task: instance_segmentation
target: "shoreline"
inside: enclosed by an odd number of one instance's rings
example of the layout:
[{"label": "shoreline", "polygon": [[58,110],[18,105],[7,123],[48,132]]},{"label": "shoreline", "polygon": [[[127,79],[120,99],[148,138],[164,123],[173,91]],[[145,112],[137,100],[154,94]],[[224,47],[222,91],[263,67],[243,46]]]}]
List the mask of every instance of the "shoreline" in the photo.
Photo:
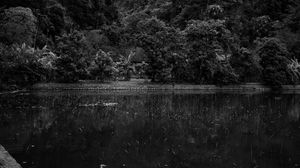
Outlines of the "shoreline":
[{"label": "shoreline", "polygon": [[[163,91],[166,90],[170,91],[175,90],[197,90],[202,91],[200,90],[207,91],[272,91],[272,88],[264,85],[260,83],[249,83],[237,85],[226,85],[222,86],[212,85],[204,85],[182,84],[157,84],[153,83],[131,82],[112,82],[108,83],[73,83],[69,84],[57,83],[39,83],[32,86],[29,90],[159,90]],[[300,91],[300,85],[283,85],[280,90],[287,91]]]},{"label": "shoreline", "polygon": [[6,94],[10,94],[29,91],[145,91],[154,91],[177,92],[183,92],[181,91],[194,92],[257,92],[257,93],[274,91],[277,92],[287,92],[291,93],[295,92],[300,93],[300,85],[283,85],[281,89],[277,90],[273,90],[272,88],[261,83],[248,83],[233,85],[225,85],[221,86],[213,85],[207,85],[185,84],[164,84],[152,83],[148,80],[144,79],[133,79],[129,81],[112,81],[101,83],[97,81],[80,81],[77,83],[38,83],[26,88],[21,90],[1,91],[0,95]]}]

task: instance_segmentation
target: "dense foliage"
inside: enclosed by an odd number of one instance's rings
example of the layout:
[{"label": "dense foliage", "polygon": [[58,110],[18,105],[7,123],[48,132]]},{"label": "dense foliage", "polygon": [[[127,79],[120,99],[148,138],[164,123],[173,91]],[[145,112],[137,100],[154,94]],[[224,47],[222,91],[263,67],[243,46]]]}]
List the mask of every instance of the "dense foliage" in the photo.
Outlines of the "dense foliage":
[{"label": "dense foliage", "polygon": [[237,82],[238,78],[234,71],[229,62],[230,52],[231,45],[234,43],[232,35],[230,31],[224,26],[224,21],[218,20],[210,20],[204,21],[196,20],[192,20],[184,31],[186,38],[187,42],[186,43],[192,70],[193,74],[193,81],[200,83],[205,83],[226,84],[233,83]]},{"label": "dense foliage", "polygon": [[284,84],[299,84],[300,32],[300,3],[296,0],[283,1],[279,0],[245,0],[239,1],[231,0],[109,0],[5,0],[0,2],[0,41],[1,87],[16,86],[24,86],[43,81],[75,82],[79,80],[96,79],[101,81],[116,79],[129,79],[132,73],[140,77],[146,77],[155,82],[185,82],[203,84],[215,84],[220,85],[244,82],[262,82],[277,87]]},{"label": "dense foliage", "polygon": [[258,50],[258,54],[261,59],[261,65],[263,68],[263,78],[266,83],[273,86],[280,86],[284,84],[287,84],[296,83],[294,75],[289,70],[288,66],[290,62],[288,58],[289,53],[288,52],[285,45],[281,43],[279,39],[273,38],[264,38],[259,46]]}]

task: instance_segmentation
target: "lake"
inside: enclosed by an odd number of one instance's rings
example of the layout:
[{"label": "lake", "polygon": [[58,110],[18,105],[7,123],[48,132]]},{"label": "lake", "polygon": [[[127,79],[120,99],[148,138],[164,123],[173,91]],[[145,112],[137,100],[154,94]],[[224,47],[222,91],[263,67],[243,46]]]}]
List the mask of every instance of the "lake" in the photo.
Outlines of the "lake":
[{"label": "lake", "polygon": [[284,93],[223,93],[187,91],[179,92],[159,91],[34,91],[11,94],[0,94],[0,142],[24,168],[123,168],[226,168],[300,168],[300,94]]}]

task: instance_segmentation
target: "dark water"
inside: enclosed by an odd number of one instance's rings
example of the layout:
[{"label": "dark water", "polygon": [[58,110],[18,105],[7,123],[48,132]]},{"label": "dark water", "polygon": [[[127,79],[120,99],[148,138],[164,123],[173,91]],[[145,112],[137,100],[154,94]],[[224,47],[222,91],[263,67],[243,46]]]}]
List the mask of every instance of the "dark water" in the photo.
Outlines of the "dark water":
[{"label": "dark water", "polygon": [[294,94],[276,94],[266,93],[260,94],[198,93],[158,93],[150,92],[146,93],[132,92],[104,92],[85,91],[81,92],[37,92],[0,95],[0,141],[24,168],[100,168],[103,163],[108,168],[201,168],[295,168],[300,166],[300,95]]}]

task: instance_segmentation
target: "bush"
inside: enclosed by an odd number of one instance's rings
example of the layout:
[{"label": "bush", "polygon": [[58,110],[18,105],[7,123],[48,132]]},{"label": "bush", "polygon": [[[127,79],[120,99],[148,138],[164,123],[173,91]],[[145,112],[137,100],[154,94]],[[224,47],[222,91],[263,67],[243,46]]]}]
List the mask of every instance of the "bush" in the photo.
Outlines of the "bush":
[{"label": "bush", "polygon": [[231,53],[230,49],[234,43],[233,37],[230,31],[226,28],[224,24],[226,22],[219,20],[213,20],[203,21],[195,20],[190,22],[190,23],[184,31],[185,36],[186,40],[186,48],[188,53],[188,57],[190,64],[192,73],[191,75],[192,81],[202,84],[204,83],[225,84],[236,83],[238,80],[238,75],[234,71],[228,61],[228,57],[230,57]]},{"label": "bush", "polygon": [[182,35],[179,30],[175,29],[176,28],[169,27],[162,21],[154,17],[142,21],[139,22],[137,30],[140,32],[137,37],[137,45],[145,50],[146,54],[148,58],[148,66],[146,70],[146,74],[152,81],[157,82],[165,82],[172,81],[179,78],[178,76],[182,74],[179,71],[183,70],[179,67],[187,61],[181,58],[185,55],[182,53],[183,47],[182,43],[183,39]]},{"label": "bush", "polygon": [[300,64],[297,59],[293,58],[295,59],[291,59],[289,65],[288,63],[288,68],[291,73],[292,73],[295,78],[294,77],[293,81],[297,81],[299,84],[300,78]]},{"label": "bush", "polygon": [[74,62],[75,62],[73,58],[71,57],[65,56],[57,59],[54,65],[55,65],[56,77],[55,77],[58,82],[69,83],[77,82],[79,79],[79,74],[80,74],[79,70]]},{"label": "bush", "polygon": [[146,69],[146,75],[154,82],[164,82],[168,80],[167,78],[171,76],[168,70],[170,65],[168,63],[165,57],[165,52],[160,48],[162,47],[159,43],[158,39],[155,37],[150,35],[142,34],[138,37],[139,47],[140,47],[144,49],[148,58],[148,61],[149,65]]},{"label": "bush", "polygon": [[101,81],[112,78],[114,70],[114,64],[112,59],[108,54],[101,50],[99,52],[95,52],[95,48],[92,47],[88,41],[85,36],[82,32],[75,31],[71,33],[63,35],[63,36],[58,38],[57,41],[58,43],[56,49],[56,53],[60,56],[55,62],[55,66],[56,78],[58,82],[62,82],[67,83],[72,82],[76,82],[79,80],[92,79],[96,79]]},{"label": "bush", "polygon": [[130,80],[131,76],[130,71],[134,71],[136,67],[132,66],[131,60],[135,53],[132,50],[131,53],[126,57],[122,55],[120,57],[118,61],[116,62],[115,67],[117,70],[117,74],[116,78],[119,80],[126,80],[126,81]]},{"label": "bush", "polygon": [[240,82],[239,79],[239,77],[229,63],[225,63],[227,64],[216,64],[218,65],[213,75],[213,83],[217,85],[222,85],[235,84]]},{"label": "bush", "polygon": [[[94,51],[88,44],[83,33],[76,31],[73,32],[69,34],[65,34],[61,37],[58,37],[57,40],[58,43],[55,51],[59,56],[60,57],[55,64],[55,66],[57,69],[57,77],[58,81],[63,82],[75,82],[79,80],[80,79],[86,79],[89,77],[87,68],[88,68],[90,63],[93,59]],[[72,74],[72,77],[68,76]]]},{"label": "bush", "polygon": [[279,39],[275,38],[263,38],[265,39],[261,39],[260,43],[258,46],[257,53],[261,59],[260,63],[263,69],[263,79],[265,83],[271,86],[278,87],[282,85],[289,84],[293,84],[297,81],[294,80],[295,78],[291,72],[289,71],[288,66],[290,62],[288,58],[289,54],[285,45]]},{"label": "bush", "polygon": [[114,77],[114,72],[116,72],[116,70],[114,67],[114,63],[112,59],[108,54],[101,50],[96,54],[95,60],[90,64],[89,71],[92,76],[97,80],[103,81],[107,79],[112,79],[113,75]]},{"label": "bush", "polygon": [[262,69],[259,63],[259,58],[248,49],[244,48],[242,48],[235,52],[230,60],[230,62],[232,66],[238,74],[241,82],[256,82],[260,81],[260,80]]},{"label": "bush", "polygon": [[1,55],[0,60],[0,65],[1,63],[0,70],[0,75],[1,81],[5,82],[5,85],[10,86],[14,86],[19,87],[27,86],[39,82],[44,81],[48,79],[48,70],[44,68],[42,64],[38,60],[43,57],[43,50],[37,50],[28,46],[24,44],[22,46],[18,45],[8,46],[1,44],[0,55]]}]

